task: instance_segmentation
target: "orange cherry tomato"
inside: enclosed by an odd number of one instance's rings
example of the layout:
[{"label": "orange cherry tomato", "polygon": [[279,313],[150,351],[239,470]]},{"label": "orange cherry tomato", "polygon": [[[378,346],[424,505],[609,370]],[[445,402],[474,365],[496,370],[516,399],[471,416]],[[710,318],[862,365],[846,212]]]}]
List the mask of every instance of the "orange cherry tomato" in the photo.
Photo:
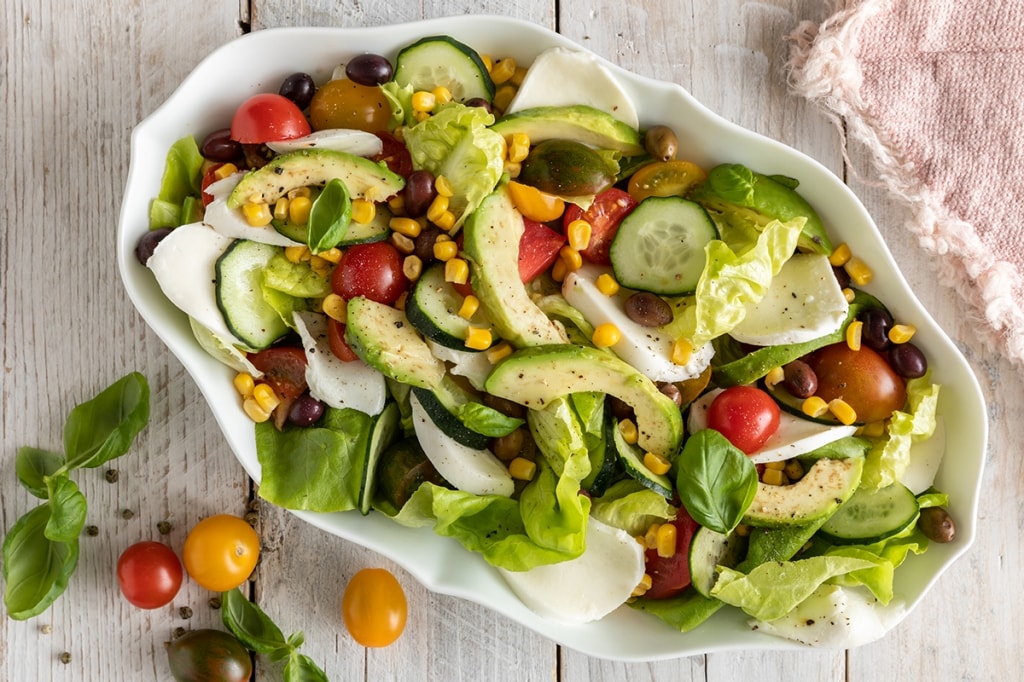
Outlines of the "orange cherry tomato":
[{"label": "orange cherry tomato", "polygon": [[248,579],[257,564],[260,550],[259,538],[255,531],[244,519],[228,514],[218,514],[202,520],[193,527],[186,539],[182,554],[185,568],[190,577],[203,587],[211,591],[222,592],[236,588]]},{"label": "orange cherry tomato", "polygon": [[357,129],[373,133],[387,130],[391,119],[391,110],[390,105],[379,87],[361,85],[348,79],[335,79],[324,84],[314,95],[309,108],[310,120],[314,130],[337,128]]},{"label": "orange cherry tomato", "polygon": [[365,647],[382,647],[390,645],[400,637],[406,624],[408,611],[406,598],[403,589],[393,574],[382,568],[365,568],[356,573],[346,587],[342,601],[342,614],[345,625],[354,640]]},{"label": "orange cherry tomato", "polygon": [[516,207],[524,217],[537,222],[550,222],[561,217],[565,209],[565,203],[560,197],[542,191],[532,186],[510,181],[508,185],[509,194]]},{"label": "orange cherry tomato", "polygon": [[683,160],[672,160],[660,162],[653,162],[638,169],[631,178],[628,185],[628,192],[637,202],[651,196],[663,197],[668,196],[684,196],[697,184],[706,178],[706,172],[694,163]]}]

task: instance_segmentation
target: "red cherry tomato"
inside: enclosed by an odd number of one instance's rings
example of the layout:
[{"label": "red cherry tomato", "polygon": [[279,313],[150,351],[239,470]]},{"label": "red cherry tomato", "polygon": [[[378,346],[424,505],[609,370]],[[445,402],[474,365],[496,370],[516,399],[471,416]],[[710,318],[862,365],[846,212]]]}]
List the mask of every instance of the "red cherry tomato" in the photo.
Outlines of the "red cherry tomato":
[{"label": "red cherry tomato", "polygon": [[236,110],[231,123],[231,138],[242,143],[255,144],[303,137],[311,132],[310,124],[300,109],[290,100],[278,94],[270,93],[263,93],[252,96],[241,104]]},{"label": "red cherry tomato", "polygon": [[894,410],[902,409],[906,401],[906,388],[904,382],[881,354],[863,345],[858,351],[851,350],[845,342],[839,342],[817,350],[808,360],[818,380],[817,395],[827,402],[840,397],[855,410],[859,422],[880,421],[889,418]]},{"label": "red cherry tomato", "polygon": [[638,202],[628,193],[616,188],[609,188],[597,194],[591,206],[585,211],[575,204],[567,206],[563,218],[563,225],[567,226],[574,220],[582,218],[591,224],[592,230],[591,240],[588,247],[580,252],[587,261],[610,266],[609,251],[611,243],[623,218],[635,208]]},{"label": "red cherry tomato", "polygon": [[734,386],[726,389],[714,398],[709,408],[707,418],[707,426],[718,431],[736,447],[748,455],[756,452],[778,430],[780,419],[780,410],[774,399],[764,391],[753,386]]},{"label": "red cherry tomato", "polygon": [[210,185],[217,181],[216,172],[223,164],[221,163],[215,163],[210,166],[204,174],[201,183],[201,197],[204,207],[208,206],[214,199],[213,196],[205,191]]},{"label": "red cherry tomato", "polygon": [[413,171],[411,156],[407,147],[392,134],[382,131],[378,131],[374,133],[382,142],[383,146],[381,153],[374,157],[373,160],[379,162],[383,161],[390,170],[406,179]]},{"label": "red cherry tomato", "polygon": [[520,276],[523,282],[528,282],[548,269],[558,257],[559,251],[567,240],[564,234],[558,232],[539,222],[524,218],[524,231],[520,241],[518,265]]},{"label": "red cherry tomato", "polygon": [[390,242],[382,241],[351,246],[346,251],[332,275],[332,290],[346,300],[360,296],[388,305],[393,304],[406,289],[409,284],[403,270],[403,257]]},{"label": "red cherry tomato", "polygon": [[116,571],[121,592],[130,603],[142,609],[155,609],[170,603],[179,591],[183,578],[182,564],[172,549],[161,543],[153,541],[143,541],[128,547],[121,555],[118,561]]},{"label": "red cherry tomato", "polygon": [[342,323],[332,318],[328,318],[328,339],[330,348],[333,354],[340,360],[344,362],[352,362],[359,358],[349,345],[345,339],[345,325]]},{"label": "red cherry tomato", "polygon": [[676,552],[670,557],[661,557],[656,550],[648,549],[645,554],[646,573],[651,576],[652,584],[643,597],[651,599],[664,599],[677,595],[688,587],[691,583],[689,564],[689,549],[692,538],[699,526],[684,509],[680,508],[675,520],[671,522],[677,527]]},{"label": "red cherry tomato", "polygon": [[307,364],[307,359],[303,348],[291,346],[280,346],[266,349],[248,356],[249,361],[259,370],[263,373],[262,381],[270,385],[281,398],[290,399],[296,398],[306,391],[307,385],[305,375]]}]

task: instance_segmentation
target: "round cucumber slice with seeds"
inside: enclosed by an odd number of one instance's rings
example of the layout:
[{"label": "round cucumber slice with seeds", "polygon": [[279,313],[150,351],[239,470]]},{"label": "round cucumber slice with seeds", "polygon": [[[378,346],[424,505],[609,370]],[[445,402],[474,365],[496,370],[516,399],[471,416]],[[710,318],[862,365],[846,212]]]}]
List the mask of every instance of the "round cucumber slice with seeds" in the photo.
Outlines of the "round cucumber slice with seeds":
[{"label": "round cucumber slice with seeds", "polygon": [[610,249],[610,258],[617,280],[625,287],[669,296],[686,295],[694,292],[705,265],[705,246],[719,236],[716,227],[704,208],[695,202],[679,197],[649,197],[643,201],[621,222]]},{"label": "round cucumber slice with seeds", "polygon": [[430,91],[439,86],[447,88],[455,100],[462,102],[479,97],[491,103],[495,90],[495,86],[483,61],[474,49],[449,36],[431,36],[419,40],[400,51],[396,58],[394,80],[401,86],[411,85],[416,91]]}]

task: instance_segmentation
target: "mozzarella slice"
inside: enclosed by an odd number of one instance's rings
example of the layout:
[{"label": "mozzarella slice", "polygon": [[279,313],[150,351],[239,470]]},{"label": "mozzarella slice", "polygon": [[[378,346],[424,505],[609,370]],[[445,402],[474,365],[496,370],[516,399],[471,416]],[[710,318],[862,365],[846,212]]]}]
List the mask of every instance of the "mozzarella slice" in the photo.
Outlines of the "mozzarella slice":
[{"label": "mozzarella slice", "polygon": [[903,616],[905,609],[903,605],[895,601],[884,607],[872,595],[862,588],[848,588],[825,584],[816,589],[811,595],[785,616],[771,621],[750,621],[751,627],[758,631],[796,641],[806,645],[824,648],[852,648],[873,642],[884,636]]},{"label": "mozzarella slice", "polygon": [[[749,455],[754,464],[785,460],[805,454],[842,438],[853,435],[858,428],[853,425],[831,425],[818,423],[781,411],[778,429],[759,450]],[[691,404],[687,424],[688,431],[692,434],[707,427],[707,413],[714,398],[725,389],[715,389],[706,393]]]},{"label": "mozzarella slice", "polygon": [[215,336],[239,346],[244,346],[229,329],[217,304],[215,280],[216,276],[216,262],[233,240],[218,233],[200,222],[178,226],[160,241],[147,263],[167,299]]},{"label": "mozzarella slice", "polygon": [[296,312],[294,316],[295,326],[302,340],[307,359],[305,376],[311,395],[331,407],[355,409],[372,416],[380,413],[385,405],[387,390],[384,376],[360,360],[346,362],[338,359],[330,349],[326,319],[322,315],[308,312]]},{"label": "mozzarella slice", "polygon": [[943,419],[938,416],[935,429],[931,437],[923,441],[914,443],[907,468],[900,477],[900,482],[912,491],[915,495],[919,495],[932,486],[945,451],[946,437]]},{"label": "mozzarella slice", "polygon": [[525,572],[516,572],[498,569],[506,582],[527,607],[544,617],[570,624],[579,624],[598,620],[625,603],[644,576],[644,555],[642,546],[628,533],[589,517],[587,529],[586,548],[582,555],[573,560],[537,567]]},{"label": "mozzarella slice", "polygon": [[643,326],[631,320],[625,312],[625,301],[633,292],[621,289],[614,296],[607,296],[597,288],[596,280],[606,269],[588,264],[577,270],[566,275],[562,288],[563,297],[584,316],[595,327],[604,323],[614,324],[622,334],[621,340],[610,348],[615,354],[652,380],[658,382],[678,382],[697,377],[708,367],[714,355],[714,350],[710,342],[694,351],[686,365],[678,365],[671,360],[671,354],[675,339],[656,328]]},{"label": "mozzarella slice", "polygon": [[444,346],[428,339],[427,343],[435,357],[445,362],[450,363],[449,370],[452,374],[465,377],[473,387],[480,391],[484,390],[484,383],[493,366],[485,352],[463,351]]},{"label": "mozzarella slice", "polygon": [[471,448],[449,437],[431,419],[413,392],[409,397],[415,434],[427,457],[441,476],[457,489],[477,495],[498,495],[509,497],[514,491],[514,482],[506,467],[489,450]]},{"label": "mozzarella slice", "polygon": [[206,190],[214,199],[205,209],[203,222],[218,233],[233,239],[244,239],[279,246],[293,246],[302,244],[283,235],[270,225],[259,227],[254,227],[248,224],[240,209],[231,209],[226,202],[228,196],[244,175],[244,173],[235,173],[208,186]]},{"label": "mozzarella slice", "polygon": [[583,104],[605,111],[633,128],[638,128],[639,120],[636,108],[632,100],[609,70],[587,52],[561,47],[552,47],[539,54],[525,74],[523,81],[505,113],[509,113],[542,106],[567,106]]},{"label": "mozzarella slice", "polygon": [[747,305],[745,317],[729,334],[739,342],[760,346],[786,345],[806,342],[837,331],[845,321],[849,306],[835,277],[827,257],[820,254],[796,254],[789,259],[772,281],[764,297],[756,303]]},{"label": "mozzarella slice", "polygon": [[345,129],[323,129],[299,138],[270,142],[266,143],[269,148],[275,152],[282,153],[314,148],[345,152],[364,157],[371,157],[381,153],[383,146],[382,140],[372,133],[359,130]]}]

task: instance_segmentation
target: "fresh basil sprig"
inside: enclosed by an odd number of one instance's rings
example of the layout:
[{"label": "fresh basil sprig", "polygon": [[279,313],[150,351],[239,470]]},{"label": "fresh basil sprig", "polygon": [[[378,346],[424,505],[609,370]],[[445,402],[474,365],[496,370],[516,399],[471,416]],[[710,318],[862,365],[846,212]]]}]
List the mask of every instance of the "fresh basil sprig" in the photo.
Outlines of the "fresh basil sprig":
[{"label": "fresh basil sprig", "polygon": [[739,523],[752,502],[757,490],[758,478],[755,466],[745,454],[733,445],[720,433],[713,429],[703,429],[692,435],[687,441],[677,460],[677,488],[682,503],[691,517],[701,525],[724,534],[730,533]]},{"label": "fresh basil sprig", "polygon": [[68,416],[64,428],[64,454],[34,447],[23,447],[18,450],[15,469],[20,483],[32,494],[46,501],[21,517],[7,533],[3,545],[4,602],[10,617],[17,620],[28,619],[46,610],[64,591],[77,565],[79,553],[78,539],[86,519],[88,501],[70,475],[74,469],[98,466],[124,454],[149,419],[149,387],[144,376],[134,371],[120,379],[94,398],[75,407]]},{"label": "fresh basil sprig", "polygon": [[266,655],[273,661],[286,660],[284,671],[284,682],[328,682],[327,676],[310,657],[297,651],[304,641],[302,631],[295,632],[286,639],[280,629],[260,607],[246,598],[237,588],[222,594],[222,620],[226,628],[248,649],[258,654]]}]

